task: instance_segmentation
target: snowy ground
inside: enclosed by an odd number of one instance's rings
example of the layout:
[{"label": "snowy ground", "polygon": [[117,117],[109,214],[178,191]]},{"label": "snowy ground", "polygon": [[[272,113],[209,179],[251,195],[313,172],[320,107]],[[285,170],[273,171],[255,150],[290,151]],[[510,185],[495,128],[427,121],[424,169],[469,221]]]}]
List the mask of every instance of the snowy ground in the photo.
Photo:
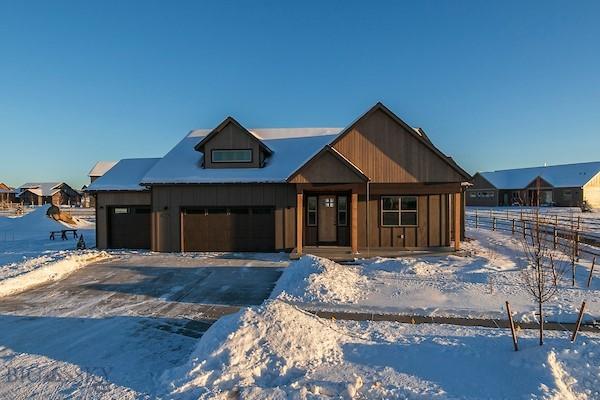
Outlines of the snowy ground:
[{"label": "snowy ground", "polygon": [[0,299],[0,398],[39,399],[85,398],[90,399],[154,398],[169,388],[159,379],[163,371],[185,363],[202,333],[220,316],[236,312],[240,306],[260,304],[267,298],[288,260],[280,255],[248,255],[244,258],[235,255],[197,254],[186,255],[116,252],[111,259],[90,265],[74,272],[64,279],[31,289],[22,293]]},{"label": "snowy ground", "polygon": [[278,300],[258,306],[220,320],[203,336],[188,363],[165,373],[162,379],[171,386],[171,396],[183,399],[209,398],[280,399],[352,398],[393,399],[598,399],[600,395],[598,388],[600,372],[600,336],[582,335],[575,344],[571,344],[564,333],[549,333],[544,347],[539,347],[532,331],[520,332],[521,351],[513,352],[510,338],[505,330],[482,328],[469,328],[434,324],[416,325],[380,322],[344,322],[323,320]]},{"label": "snowy ground", "polygon": [[107,253],[93,250],[75,251],[77,240],[70,235],[68,240],[61,240],[60,233],[54,241],[49,239],[50,232],[70,228],[76,228],[83,237],[88,247],[95,247],[95,232],[94,225],[86,221],[76,220],[76,224],[72,226],[66,226],[47,217],[46,212],[47,207],[37,207],[23,216],[11,217],[0,217],[0,297],[15,293],[45,282],[60,279],[75,270],[95,261],[109,257]]},{"label": "snowy ground", "polygon": [[[306,257],[291,266],[281,279],[272,296],[314,308],[347,311],[466,317],[475,318],[506,318],[504,303],[508,300],[520,321],[535,321],[534,306],[522,283],[520,271],[525,264],[519,241],[506,234],[484,230],[468,229],[467,234],[472,240],[463,244],[465,249],[462,254],[413,258],[409,257],[396,259],[378,258],[363,260],[356,266],[340,265],[322,258]],[[588,260],[581,260],[577,267],[577,286],[573,289],[565,276],[561,284],[561,291],[546,305],[547,320],[555,322],[573,322],[576,318],[582,301],[586,300],[587,320],[600,319],[600,276],[593,280],[589,290],[586,285],[591,264]]]}]

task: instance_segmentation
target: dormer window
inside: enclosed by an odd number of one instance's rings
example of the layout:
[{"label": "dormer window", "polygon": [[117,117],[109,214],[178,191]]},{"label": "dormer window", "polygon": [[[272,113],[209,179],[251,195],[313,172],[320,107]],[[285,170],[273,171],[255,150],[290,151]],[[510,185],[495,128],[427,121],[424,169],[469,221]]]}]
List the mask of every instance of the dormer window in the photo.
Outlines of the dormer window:
[{"label": "dormer window", "polygon": [[211,161],[214,163],[252,163],[252,149],[211,149]]},{"label": "dormer window", "polygon": [[195,146],[195,150],[203,153],[202,168],[260,168],[264,166],[267,158],[272,155],[272,151],[259,137],[242,126],[233,117],[228,117],[207,135]]}]

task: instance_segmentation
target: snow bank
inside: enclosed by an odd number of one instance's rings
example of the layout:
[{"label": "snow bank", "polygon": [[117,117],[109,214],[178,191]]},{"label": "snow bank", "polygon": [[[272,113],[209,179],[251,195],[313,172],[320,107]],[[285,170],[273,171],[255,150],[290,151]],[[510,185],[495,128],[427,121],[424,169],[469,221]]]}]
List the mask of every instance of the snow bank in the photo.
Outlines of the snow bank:
[{"label": "snow bank", "polygon": [[271,298],[278,298],[291,301],[304,302],[339,303],[353,303],[359,300],[363,295],[363,287],[367,279],[361,275],[358,267],[338,264],[328,259],[307,255],[292,263],[284,271],[272,293]]},{"label": "snow bank", "polygon": [[188,364],[168,372],[163,378],[174,388],[172,394],[192,398],[210,393],[227,392],[238,393],[241,398],[246,398],[255,387],[272,388],[279,386],[292,385],[295,378],[303,371],[309,370],[323,363],[336,364],[342,361],[342,346],[345,335],[338,330],[332,322],[320,319],[282,301],[274,300],[265,302],[262,306],[245,309],[238,313],[221,319],[211,327],[201,339]]},{"label": "snow bank", "polygon": [[105,259],[110,258],[109,254],[103,251],[91,251],[65,251],[30,259],[21,263],[14,263],[0,268],[0,297],[15,294],[41,284],[62,279],[74,271],[91,263]]},{"label": "snow bank", "polygon": [[537,346],[536,331],[519,331],[520,351],[514,353],[509,332],[505,329],[481,328],[431,324],[416,325],[387,322],[358,322],[322,320],[282,301],[272,300],[258,307],[243,310],[236,314],[223,318],[210,328],[200,340],[188,363],[162,374],[164,385],[172,388],[164,397],[179,399],[237,398],[250,399],[321,399],[325,398],[414,399],[578,399],[600,399],[597,387],[600,382],[600,336],[583,333],[573,345],[562,332],[547,332],[545,347]]}]

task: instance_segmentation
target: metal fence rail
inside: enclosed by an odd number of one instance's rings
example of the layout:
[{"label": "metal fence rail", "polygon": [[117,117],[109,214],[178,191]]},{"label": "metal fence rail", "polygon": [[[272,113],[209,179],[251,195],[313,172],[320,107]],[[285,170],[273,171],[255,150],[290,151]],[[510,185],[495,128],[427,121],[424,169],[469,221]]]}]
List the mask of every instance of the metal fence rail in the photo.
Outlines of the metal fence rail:
[{"label": "metal fence rail", "polygon": [[[576,229],[572,229],[569,225],[564,225],[553,223],[549,223],[540,219],[540,228],[544,234],[544,241],[552,243],[554,249],[563,250],[567,247],[569,252],[573,251],[578,258],[582,253],[587,254],[593,257],[600,257],[600,237],[586,232],[582,232]],[[524,218],[511,218],[511,214],[502,213],[479,213],[467,212],[466,217],[466,225],[478,229],[480,228],[495,231],[504,231],[524,238],[531,237],[532,227],[536,222],[524,214]]]}]

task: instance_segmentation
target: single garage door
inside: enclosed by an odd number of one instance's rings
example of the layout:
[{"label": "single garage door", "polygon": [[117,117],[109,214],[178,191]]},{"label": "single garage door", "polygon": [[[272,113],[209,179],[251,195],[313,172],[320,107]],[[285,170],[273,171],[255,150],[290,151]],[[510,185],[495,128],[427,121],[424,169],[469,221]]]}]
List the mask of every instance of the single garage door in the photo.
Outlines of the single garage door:
[{"label": "single garage door", "polygon": [[273,207],[231,207],[227,208],[212,207],[208,208],[188,208],[183,210],[182,215],[183,251],[249,251],[264,252],[273,251],[275,246],[275,223]]},{"label": "single garage door", "polygon": [[108,237],[109,248],[147,249],[150,249],[151,221],[151,210],[150,206],[116,206],[109,208],[109,239]]}]

